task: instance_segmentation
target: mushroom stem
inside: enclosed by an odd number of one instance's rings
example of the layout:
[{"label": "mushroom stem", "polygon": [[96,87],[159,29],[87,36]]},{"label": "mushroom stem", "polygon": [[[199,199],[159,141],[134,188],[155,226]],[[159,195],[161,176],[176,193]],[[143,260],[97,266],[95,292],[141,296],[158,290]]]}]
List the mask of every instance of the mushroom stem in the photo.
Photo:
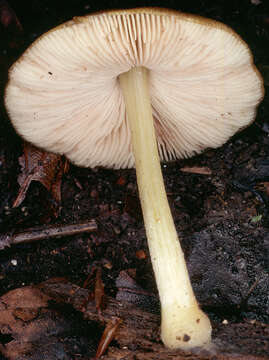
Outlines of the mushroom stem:
[{"label": "mushroom stem", "polygon": [[194,295],[185,261],[183,252],[180,245],[167,198],[162,175],[155,134],[149,88],[149,71],[142,67],[135,67],[119,77],[121,88],[123,92],[129,124],[132,136],[132,144],[135,161],[138,186],[152,264],[155,275],[161,303],[161,339],[168,348],[178,348],[189,350],[196,347],[209,348],[211,343],[211,325],[209,319],[201,310]]}]

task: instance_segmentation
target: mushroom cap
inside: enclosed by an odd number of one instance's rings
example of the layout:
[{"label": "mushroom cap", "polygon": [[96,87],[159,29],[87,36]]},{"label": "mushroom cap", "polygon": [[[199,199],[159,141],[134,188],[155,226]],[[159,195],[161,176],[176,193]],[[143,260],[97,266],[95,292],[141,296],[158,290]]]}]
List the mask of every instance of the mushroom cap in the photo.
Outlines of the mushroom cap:
[{"label": "mushroom cap", "polygon": [[10,118],[16,130],[28,141],[46,150],[66,155],[73,163],[81,166],[122,168],[134,166],[134,158],[131,147],[131,136],[122,92],[118,80],[118,76],[136,66],[146,67],[149,71],[149,87],[159,153],[163,161],[190,156],[210,147],[216,148],[225,143],[234,133],[250,124],[255,118],[257,106],[263,97],[263,81],[253,62],[253,58],[248,46],[232,29],[221,23],[201,17],[165,9],[140,8],[128,10],[111,11],[75,18],[44,34],[31,45],[10,69],[8,82],[5,93],[5,104]]}]

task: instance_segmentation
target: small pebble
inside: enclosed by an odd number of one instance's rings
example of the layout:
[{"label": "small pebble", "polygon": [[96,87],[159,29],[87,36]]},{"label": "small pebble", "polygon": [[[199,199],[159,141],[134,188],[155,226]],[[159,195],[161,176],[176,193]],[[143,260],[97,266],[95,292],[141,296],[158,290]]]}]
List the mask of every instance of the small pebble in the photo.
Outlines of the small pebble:
[{"label": "small pebble", "polygon": [[147,258],[147,256],[144,250],[140,249],[142,250],[137,250],[136,252],[136,256],[139,260],[143,260]]}]

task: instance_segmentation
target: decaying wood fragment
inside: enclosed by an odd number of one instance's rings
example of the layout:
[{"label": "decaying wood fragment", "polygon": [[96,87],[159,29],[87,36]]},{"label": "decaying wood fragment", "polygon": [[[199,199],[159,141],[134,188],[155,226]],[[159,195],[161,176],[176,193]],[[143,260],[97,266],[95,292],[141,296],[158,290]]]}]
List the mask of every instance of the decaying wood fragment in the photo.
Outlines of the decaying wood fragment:
[{"label": "decaying wood fragment", "polygon": [[[112,337],[116,340],[117,347],[110,345],[107,350],[107,354],[101,358],[107,360],[123,359],[126,360],[161,360],[165,359],[180,360],[268,360],[268,357],[251,355],[251,354],[244,352],[243,341],[257,341],[257,338],[253,339],[247,338],[245,334],[249,334],[248,330],[252,325],[251,323],[237,324],[229,324],[230,330],[234,334],[233,339],[238,338],[238,344],[230,344],[226,335],[221,333],[226,331],[227,325],[220,326],[213,331],[220,337],[217,342],[216,352],[212,354],[207,353],[203,354],[197,354],[188,352],[184,352],[180,350],[172,351],[165,348],[160,341],[159,332],[160,316],[143,310],[134,305],[119,301],[111,297],[106,297],[106,308],[102,310],[102,315],[106,324],[110,324],[112,319],[119,318],[122,320]],[[100,323],[100,320],[94,299],[88,301],[86,307],[81,306],[89,297],[90,291],[79,287],[68,282],[61,282],[56,279],[38,285],[41,290],[55,301],[72,305],[77,311],[82,312],[85,319],[98,323]],[[263,332],[264,337],[268,336],[269,326],[257,323],[257,332],[260,338]]]},{"label": "decaying wood fragment", "polygon": [[[119,326],[115,338],[120,345],[121,346],[127,346],[131,343],[147,348],[147,347],[151,348],[152,344],[160,342],[159,335],[159,316],[142,310],[133,305],[119,301],[111,297],[106,296],[106,306],[102,311],[102,316],[105,323],[109,323],[114,318],[120,318],[124,322]],[[40,284],[39,287],[45,294],[50,296],[56,301],[71,304],[75,310],[83,313],[84,318],[100,323],[100,320],[95,301],[90,295],[92,290],[81,288],[73,284],[64,282],[60,282],[56,278],[55,283],[53,280]]]}]

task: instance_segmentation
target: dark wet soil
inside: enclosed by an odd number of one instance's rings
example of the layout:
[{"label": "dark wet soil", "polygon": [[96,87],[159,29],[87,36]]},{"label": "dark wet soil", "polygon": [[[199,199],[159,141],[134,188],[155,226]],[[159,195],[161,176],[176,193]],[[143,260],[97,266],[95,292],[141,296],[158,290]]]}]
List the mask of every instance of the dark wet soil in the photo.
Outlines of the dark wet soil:
[{"label": "dark wet soil", "polygon": [[[39,183],[32,183],[25,199],[19,208],[13,209],[12,204],[18,192],[17,178],[20,171],[18,158],[22,153],[22,141],[15,133],[4,111],[2,98],[8,67],[38,35],[73,16],[109,8],[131,7],[149,5],[170,7],[220,20],[234,28],[249,44],[253,52],[255,63],[265,78],[265,89],[269,84],[269,3],[264,0],[259,2],[243,0],[233,1],[196,1],[192,0],[177,2],[171,0],[151,2],[128,1],[128,3],[114,0],[95,3],[84,0],[77,1],[37,0],[20,1],[10,0],[10,4],[22,25],[23,33],[13,29],[0,28],[0,90],[1,102],[0,125],[0,219],[1,233],[23,230],[33,226],[52,224],[65,224],[94,219],[98,221],[98,232],[14,246],[0,252],[0,295],[18,287],[38,283],[54,277],[64,277],[81,287],[95,265],[101,266],[106,295],[115,297],[118,291],[116,280],[122,270],[132,270],[139,285],[155,298],[152,307],[158,313],[157,297],[139,203],[134,170],[83,169],[71,165],[68,173],[63,176],[62,201],[56,218],[55,203],[49,192]],[[175,223],[181,238],[195,292],[201,305],[213,320],[220,338],[224,326],[234,328],[258,322],[267,327],[269,323],[269,156],[269,100],[266,94],[254,124],[236,136],[220,149],[208,151],[194,158],[163,164],[163,172]],[[260,335],[250,326],[244,338],[256,339],[246,353],[269,358],[268,347],[269,338]],[[179,170],[185,166],[208,167],[212,175],[186,173]],[[78,354],[90,356],[85,350],[85,343],[80,347],[79,335],[73,336],[72,343]],[[225,332],[224,337],[231,336],[231,343],[236,341],[237,331]]]}]

